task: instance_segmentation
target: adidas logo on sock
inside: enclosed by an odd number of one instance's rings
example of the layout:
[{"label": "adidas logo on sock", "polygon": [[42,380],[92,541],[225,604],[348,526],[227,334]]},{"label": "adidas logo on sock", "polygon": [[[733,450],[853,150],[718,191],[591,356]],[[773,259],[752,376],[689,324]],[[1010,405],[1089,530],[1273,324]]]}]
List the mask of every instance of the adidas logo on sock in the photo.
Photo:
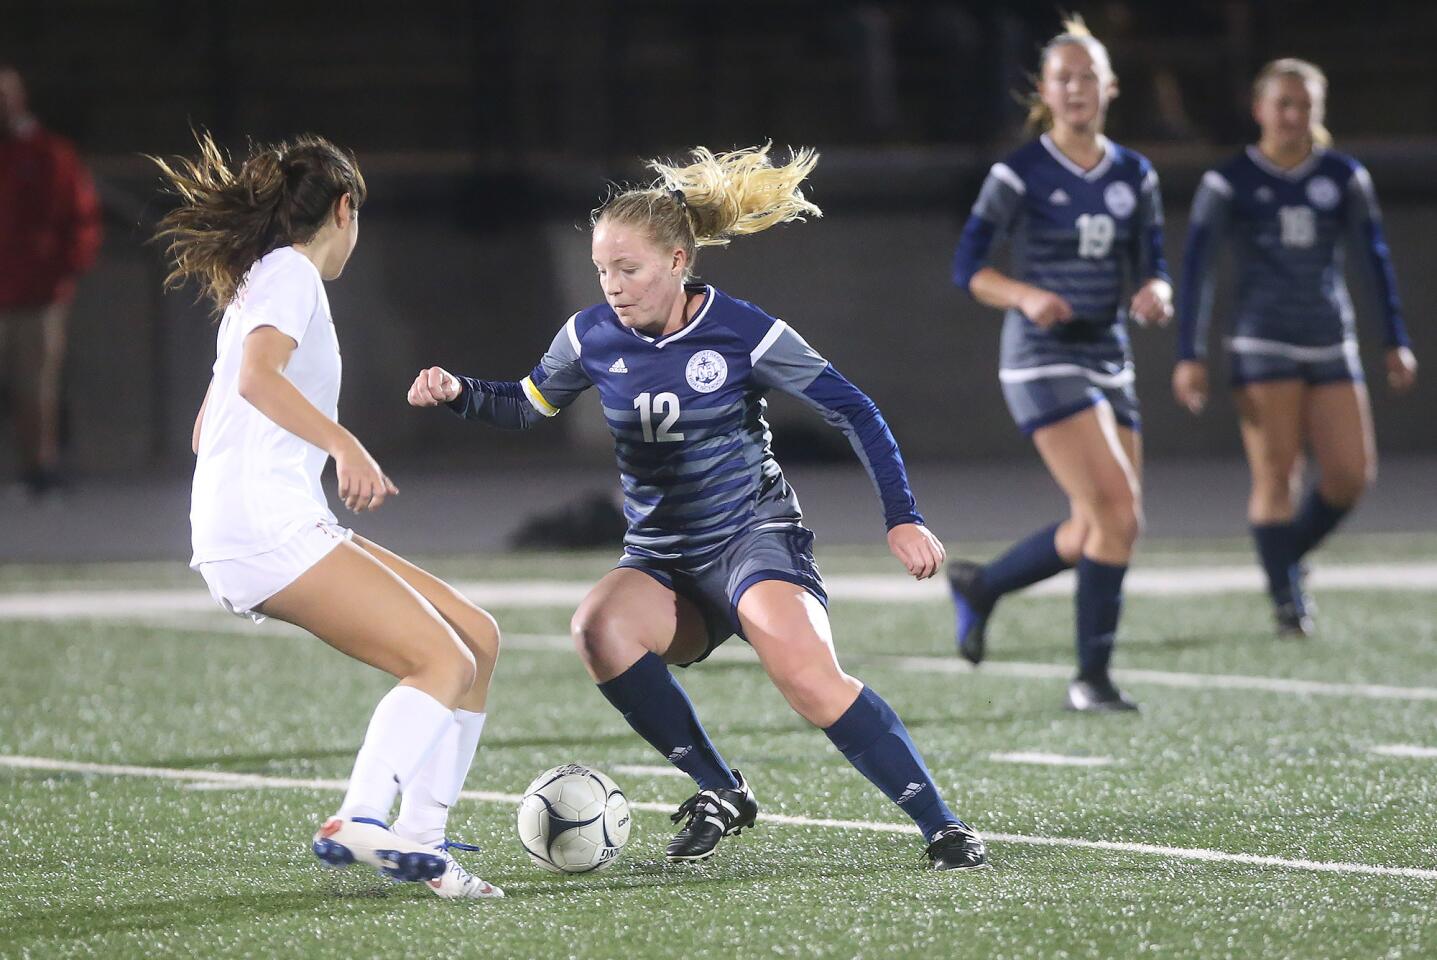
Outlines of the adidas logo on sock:
[{"label": "adidas logo on sock", "polygon": [[1051,204],[1057,206],[1070,204],[1070,198],[1063,189],[1059,188],[1054,190],[1048,199]]},{"label": "adidas logo on sock", "polygon": [[608,372],[613,373],[625,373],[629,372],[624,360],[621,356],[610,366]]},{"label": "adidas logo on sock", "polygon": [[896,802],[901,805],[915,797],[927,786],[924,784],[910,781]]},{"label": "adidas logo on sock", "polygon": [[667,755],[667,759],[671,762],[676,763],[692,751],[692,746],[684,746],[676,748]]}]

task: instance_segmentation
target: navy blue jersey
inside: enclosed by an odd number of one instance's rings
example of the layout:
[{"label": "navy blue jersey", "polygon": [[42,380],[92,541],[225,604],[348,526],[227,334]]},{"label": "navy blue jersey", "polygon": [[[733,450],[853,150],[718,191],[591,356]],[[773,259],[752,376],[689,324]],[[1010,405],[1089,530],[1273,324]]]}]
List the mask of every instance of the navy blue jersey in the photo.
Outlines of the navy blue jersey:
[{"label": "navy blue jersey", "polygon": [[[1077,166],[1044,134],[992,166],[964,229],[955,258],[954,282],[966,291],[975,272],[987,265],[994,242],[1006,236],[1011,253],[1010,277],[1063,296],[1073,307],[1075,323],[1104,327],[1122,324],[1126,316],[1126,293],[1152,278],[1168,278],[1162,247],[1162,207],[1157,175],[1147,158],[1100,137],[1104,158],[1088,171]],[[1028,324],[1031,336],[1048,336],[1015,310],[1009,314]]]},{"label": "navy blue jersey", "polygon": [[1386,344],[1393,347],[1409,345],[1371,176],[1354,158],[1316,147],[1306,161],[1287,171],[1276,166],[1252,146],[1220,167],[1205,174],[1194,200],[1179,301],[1179,358],[1204,358],[1212,303],[1213,261],[1221,244],[1227,243],[1234,255],[1237,285],[1229,345],[1240,351],[1339,349],[1354,338],[1353,308],[1343,276],[1345,244],[1360,252],[1359,262],[1371,272],[1384,316]]},{"label": "navy blue jersey", "polygon": [[846,434],[881,495],[887,526],[920,521],[897,446],[877,407],[782,321],[709,285],[689,288],[704,295],[703,305],[684,328],[656,339],[624,326],[606,303],[590,307],[570,317],[529,377],[516,383],[461,378],[463,393],[450,406],[465,416],[510,428],[525,428],[560,411],[591,386],[598,389],[620,467],[628,528],[624,544],[630,554],[664,560],[707,554],[738,533],[763,526],[797,525],[802,517],[797,499],[772,454],[763,393],[774,387],[801,400]]}]

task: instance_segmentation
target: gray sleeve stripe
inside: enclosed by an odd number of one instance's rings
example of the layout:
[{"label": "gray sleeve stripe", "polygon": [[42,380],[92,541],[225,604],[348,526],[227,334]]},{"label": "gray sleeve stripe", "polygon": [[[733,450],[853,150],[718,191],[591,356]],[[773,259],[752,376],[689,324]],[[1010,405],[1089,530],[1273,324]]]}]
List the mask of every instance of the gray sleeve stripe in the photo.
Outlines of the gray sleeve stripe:
[{"label": "gray sleeve stripe", "polygon": [[1369,173],[1365,167],[1358,166],[1349,181],[1349,189],[1355,189],[1364,206],[1368,217],[1373,220],[1380,219],[1380,209],[1377,203],[1374,187]]},{"label": "gray sleeve stripe", "polygon": [[1201,183],[1206,187],[1220,194],[1226,198],[1231,198],[1234,192],[1233,188],[1228,180],[1215,170],[1209,170],[1203,176]]},{"label": "gray sleeve stripe", "polygon": [[759,360],[773,345],[787,328],[787,324],[780,319],[776,319],[772,326],[750,355],[751,366],[757,364]]},{"label": "gray sleeve stripe", "polygon": [[576,357],[581,356],[581,344],[576,331],[576,322],[578,314],[577,312],[570,317],[565,326],[565,329],[568,335]]},{"label": "gray sleeve stripe", "polygon": [[993,164],[989,173],[1003,182],[1019,194],[1022,195],[1026,194],[1026,186],[1021,178],[1006,164],[1000,162]]},{"label": "gray sleeve stripe", "polygon": [[1149,193],[1158,188],[1158,176],[1155,169],[1150,168],[1144,178],[1141,185],[1141,190],[1145,193]]}]

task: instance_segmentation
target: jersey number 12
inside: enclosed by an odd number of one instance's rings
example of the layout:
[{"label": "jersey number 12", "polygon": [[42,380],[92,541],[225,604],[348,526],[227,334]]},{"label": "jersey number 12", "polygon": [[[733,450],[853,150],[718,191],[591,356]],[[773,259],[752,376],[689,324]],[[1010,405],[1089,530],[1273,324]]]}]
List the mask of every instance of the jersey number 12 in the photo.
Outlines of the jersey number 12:
[{"label": "jersey number 12", "polygon": [[[680,415],[679,397],[671,392],[665,392],[654,395],[644,391],[634,399],[634,407],[639,411],[643,435],[645,442],[678,442],[684,439],[684,433],[670,430]],[[653,422],[656,415],[662,418],[656,430]]]}]

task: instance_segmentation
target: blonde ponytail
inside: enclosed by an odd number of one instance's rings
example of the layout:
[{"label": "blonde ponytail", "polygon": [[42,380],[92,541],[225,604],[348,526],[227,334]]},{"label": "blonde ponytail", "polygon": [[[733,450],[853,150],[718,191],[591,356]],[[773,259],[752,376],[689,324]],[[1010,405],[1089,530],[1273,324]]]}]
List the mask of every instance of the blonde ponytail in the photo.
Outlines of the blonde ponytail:
[{"label": "blonde ponytail", "polygon": [[655,243],[666,249],[680,248],[686,250],[691,271],[698,247],[727,245],[733,237],[757,233],[785,222],[823,216],[820,208],[805,197],[800,186],[817,163],[818,154],[808,147],[793,150],[789,162],[776,168],[769,160],[771,143],[718,154],[702,146],[692,149],[693,162],[683,166],[652,159],[646,166],[659,176],[650,186],[622,190],[591,213],[591,226],[608,221],[637,225],[649,230]]}]

